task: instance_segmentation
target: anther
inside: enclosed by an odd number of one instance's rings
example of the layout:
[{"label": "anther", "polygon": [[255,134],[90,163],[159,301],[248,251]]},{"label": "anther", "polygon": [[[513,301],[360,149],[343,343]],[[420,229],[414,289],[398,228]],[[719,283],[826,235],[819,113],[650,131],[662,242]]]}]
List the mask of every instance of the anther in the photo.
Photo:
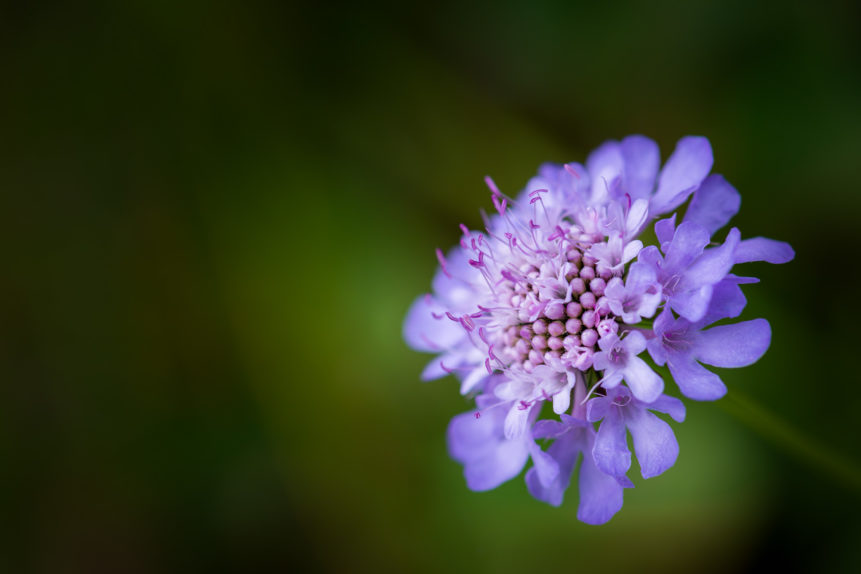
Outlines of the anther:
[{"label": "anther", "polygon": [[451,274],[447,271],[446,262],[441,249],[437,248],[435,251],[438,260],[440,264],[442,270],[446,277],[452,278]]}]

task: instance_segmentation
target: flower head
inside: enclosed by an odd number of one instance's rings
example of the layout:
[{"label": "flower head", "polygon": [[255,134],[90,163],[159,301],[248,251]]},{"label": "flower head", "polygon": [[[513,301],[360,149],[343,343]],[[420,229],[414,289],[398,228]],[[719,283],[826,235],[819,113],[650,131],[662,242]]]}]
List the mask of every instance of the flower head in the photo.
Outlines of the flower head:
[{"label": "flower head", "polygon": [[[427,381],[453,372],[461,381],[461,394],[475,396],[477,410],[455,417],[448,429],[451,456],[464,464],[468,487],[484,491],[516,476],[530,458],[534,464],[525,476],[530,494],[552,504],[560,504],[580,455],[580,519],[592,523],[606,522],[621,506],[630,460],[625,430],[630,431],[645,478],[662,473],[675,462],[679,450],[670,426],[650,411],[668,413],[680,423],[685,415],[680,401],[664,394],[664,380],[643,358],[650,356],[658,366],[666,366],[684,396],[705,401],[719,398],[726,390],[719,378],[700,364],[728,367],[749,365],[762,355],[770,342],[770,331],[764,319],[706,328],[717,320],[737,317],[746,303],[739,284],[756,280],[730,274],[733,264],[751,261],[787,262],[794,254],[787,244],[762,238],[743,240],[735,227],[716,245],[712,236],[739,210],[739,193],[719,175],[709,175],[713,156],[706,138],[684,137],[661,170],[657,144],[642,136],[631,136],[619,142],[607,142],[590,155],[585,164],[545,165],[515,200],[503,195],[487,177],[495,212],[486,218],[484,231],[463,227],[459,245],[445,254],[437,249],[440,266],[431,292],[416,299],[404,323],[404,337],[413,348],[438,354],[421,375]],[[677,227],[675,213],[654,223],[658,245],[644,246],[638,236],[651,221],[683,205],[693,195],[683,220]],[[554,418],[539,419],[544,401],[551,403]],[[552,441],[545,452],[535,440]]]}]

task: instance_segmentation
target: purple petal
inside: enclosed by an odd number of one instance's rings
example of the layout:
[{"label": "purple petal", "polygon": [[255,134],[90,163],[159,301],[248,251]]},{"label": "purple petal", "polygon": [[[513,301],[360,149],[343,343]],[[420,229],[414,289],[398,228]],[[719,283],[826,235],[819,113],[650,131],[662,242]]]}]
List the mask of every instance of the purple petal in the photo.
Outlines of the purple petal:
[{"label": "purple petal", "polygon": [[699,361],[719,367],[741,367],[749,365],[757,361],[769,347],[771,336],[770,324],[763,318],[734,324],[715,327],[701,332],[697,340],[694,352]]},{"label": "purple petal", "polygon": [[656,337],[649,340],[647,344],[647,349],[650,355],[657,365],[662,366],[666,363],[668,355],[667,351],[660,337]]},{"label": "purple petal", "polygon": [[532,429],[532,437],[535,439],[552,438],[556,438],[568,431],[568,426],[558,421],[549,419],[542,419],[535,423]]},{"label": "purple petal", "polygon": [[469,460],[483,456],[488,450],[491,443],[498,442],[502,435],[497,413],[489,410],[486,415],[476,418],[474,412],[467,412],[456,416],[450,421],[447,431],[448,446],[451,457],[464,464]]},{"label": "purple petal", "polygon": [[485,366],[482,364],[471,370],[468,375],[461,381],[460,392],[463,396],[473,391],[480,388],[482,384],[490,375],[489,375]]},{"label": "purple petal", "polygon": [[632,355],[637,355],[646,349],[646,345],[647,345],[645,337],[641,331],[630,331],[622,343],[625,349]]},{"label": "purple petal", "polygon": [[602,197],[608,191],[612,190],[615,181],[622,175],[624,168],[624,162],[619,144],[615,141],[608,141],[592,152],[587,159],[586,167],[592,180],[592,198]]},{"label": "purple petal", "polygon": [[608,370],[604,372],[604,376],[602,379],[602,386],[606,389],[614,388],[620,384],[623,379],[623,375],[622,371],[612,371]]},{"label": "purple petal", "polygon": [[589,154],[585,166],[589,174],[594,178],[598,176],[603,172],[621,174],[623,169],[623,158],[619,142],[611,140],[605,142]]},{"label": "purple petal", "polygon": [[676,461],[679,451],[678,443],[671,428],[667,423],[643,409],[632,408],[626,410],[626,424],[631,433],[637,458],[641,467],[641,471],[644,478],[649,478],[659,475],[672,466]]},{"label": "purple petal", "polygon": [[668,245],[672,240],[675,232],[675,223],[676,215],[675,213],[669,218],[663,219],[656,222],[654,228],[659,244],[663,248],[664,245]]},{"label": "purple petal", "polygon": [[682,292],[677,295],[673,295],[669,300],[670,307],[680,315],[691,322],[695,322],[701,319],[707,312],[712,295],[713,289],[711,285],[704,285],[696,289]]},{"label": "purple petal", "polygon": [[624,162],[624,167],[627,191],[633,199],[648,198],[654,187],[656,178],[660,165],[660,155],[658,146],[652,139],[639,135],[632,135],[621,141],[621,152]]},{"label": "purple petal", "polygon": [[622,255],[621,260],[622,263],[626,263],[630,261],[642,250],[643,246],[642,241],[635,239],[625,244]]},{"label": "purple petal", "polygon": [[690,355],[667,355],[667,364],[674,379],[682,393],[689,398],[697,400],[717,400],[726,394],[727,390],[725,385],[717,375],[703,368]]},{"label": "purple petal", "polygon": [[713,164],[713,158],[711,146],[705,137],[689,136],[681,139],[660,173],[657,190],[651,201],[651,213],[655,215],[667,212],[684,202],[688,195],[696,189],[708,174]]},{"label": "purple petal", "polygon": [[529,416],[532,408],[521,408],[520,404],[515,403],[509,409],[504,421],[503,429],[505,438],[511,440],[517,439],[523,436],[526,432],[529,425]]},{"label": "purple petal", "polygon": [[649,352],[658,365],[663,365],[670,359],[677,356],[681,353],[690,354],[689,349],[691,342],[691,323],[680,316],[677,320],[670,308],[666,306],[653,325],[654,338],[650,339],[647,345]]},{"label": "purple petal", "polygon": [[774,264],[781,264],[791,261],[795,255],[794,251],[791,246],[787,243],[766,238],[759,237],[745,240],[739,243],[735,250],[734,257],[735,263],[743,263],[757,261],[763,261]]},{"label": "purple petal", "polygon": [[557,439],[547,451],[554,458],[558,465],[559,471],[554,481],[546,486],[541,483],[537,470],[533,467],[527,473],[525,478],[528,490],[533,497],[554,506],[560,506],[563,500],[564,494],[570,483],[571,476],[579,454],[585,445],[580,437],[586,431],[581,429],[572,431]]},{"label": "purple petal", "polygon": [[447,435],[449,450],[452,458],[464,464],[464,473],[469,489],[476,491],[490,490],[518,475],[528,459],[528,440],[505,440],[501,435],[502,431],[499,417],[488,415],[476,419],[472,411],[454,417],[448,427]]},{"label": "purple petal", "polygon": [[533,467],[541,484],[546,487],[553,483],[559,473],[559,465],[551,455],[545,452],[535,443],[530,440],[529,447],[530,455],[533,461]]},{"label": "purple petal", "polygon": [[[424,295],[415,300],[408,312],[403,327],[403,336],[408,345],[417,350],[431,352],[437,352],[453,346],[466,336],[461,326],[445,317],[444,313],[446,309],[429,295]],[[437,319],[433,313],[437,313]]]},{"label": "purple petal", "polygon": [[648,221],[648,209],[649,203],[647,199],[641,198],[634,200],[628,212],[625,223],[625,233],[624,237],[626,240],[636,236],[640,233]]},{"label": "purple petal", "polygon": [[746,304],[746,299],[738,284],[738,278],[730,276],[714,285],[708,309],[704,317],[698,322],[698,326],[704,326],[724,318],[733,318],[740,315]]},{"label": "purple petal", "polygon": [[[594,355],[592,364],[594,369],[600,371],[604,371],[613,366],[609,359],[607,351],[601,351]],[[609,372],[604,375],[609,376],[610,372]],[[599,346],[601,342],[599,339]]]},{"label": "purple petal", "polygon": [[627,277],[626,284],[629,289],[635,292],[643,292],[649,287],[653,285],[656,281],[656,276],[654,268],[645,263],[637,261],[630,265]]},{"label": "purple petal", "polygon": [[[561,414],[560,418],[564,424],[568,427],[573,429],[584,428],[591,428],[592,426],[585,419],[565,414]],[[575,388],[575,400],[578,400],[578,393],[577,388]],[[586,388],[583,388],[584,393]],[[582,395],[579,399],[582,400]]]},{"label": "purple petal", "polygon": [[594,443],[592,453],[595,464],[602,472],[615,476],[623,476],[631,466],[631,455],[627,445],[625,425],[617,412],[611,412],[600,425]]},{"label": "purple petal", "polygon": [[734,253],[740,239],[740,231],[736,228],[731,228],[724,243],[718,247],[706,250],[685,272],[678,288],[686,290],[705,285],[712,285],[723,279],[729,272],[734,263]]},{"label": "purple petal", "polygon": [[[496,374],[488,377],[482,390],[482,394],[475,397],[476,406],[481,410],[489,409],[500,406],[498,397],[495,396],[495,392],[498,387],[508,382],[507,377],[501,374]],[[494,416],[498,416],[501,421],[504,417],[504,407],[500,413],[494,413]],[[498,410],[494,408],[493,411]]]},{"label": "purple petal", "polygon": [[[554,197],[562,201],[574,199],[578,201],[585,201],[584,192],[590,189],[590,177],[584,166],[572,162],[565,165],[546,163],[539,168],[539,176],[530,181],[524,192],[528,198],[528,193],[536,189],[546,188],[551,190]],[[576,176],[570,172],[576,172]],[[524,201],[527,205],[529,201]]]},{"label": "purple petal", "polygon": [[710,235],[705,229],[694,223],[688,222],[683,222],[676,229],[672,240],[667,251],[663,270],[668,274],[680,273],[698,258],[710,241]]},{"label": "purple petal", "polygon": [[500,444],[485,457],[465,463],[464,472],[468,488],[474,491],[480,491],[491,490],[519,475],[528,458],[528,450],[525,441],[505,441]]},{"label": "purple petal", "polygon": [[578,519],[587,524],[603,524],[610,520],[621,508],[623,504],[623,487],[617,479],[600,471],[596,466],[591,457],[586,454],[580,469],[579,483],[580,499],[577,515]]},{"label": "purple petal", "polygon": [[442,364],[446,364],[444,358],[435,357],[431,362],[427,364],[421,374],[420,379],[425,382],[440,378],[448,374],[449,372],[443,368]]},{"label": "purple petal", "polygon": [[656,268],[658,267],[662,259],[657,247],[655,246],[647,246],[639,252],[637,260],[651,267]]},{"label": "purple petal", "polygon": [[459,247],[454,247],[445,256],[445,269],[439,267],[432,281],[433,292],[437,300],[451,310],[464,311],[469,307],[469,303],[473,301],[474,293],[472,288],[468,281],[472,279],[480,279],[479,272],[468,263],[470,256]]},{"label": "purple petal", "polygon": [[647,403],[652,402],[658,398],[662,392],[664,387],[663,380],[643,360],[638,357],[630,357],[624,371],[624,379],[627,383],[635,397],[640,400]]},{"label": "purple petal", "polygon": [[667,332],[674,329],[678,322],[674,317],[672,313],[669,309],[665,308],[655,320],[653,326],[654,333],[658,335],[662,335]]},{"label": "purple petal", "polygon": [[590,422],[596,422],[602,419],[608,415],[611,404],[611,400],[605,397],[598,396],[591,399],[586,403],[587,411],[587,420]]},{"label": "purple petal", "polygon": [[554,395],[552,400],[554,413],[559,414],[565,413],[569,409],[571,400],[570,387],[566,387]]},{"label": "purple petal", "polygon": [[712,174],[704,180],[701,186],[694,194],[683,221],[691,221],[700,225],[712,234],[728,223],[739,210],[741,200],[739,192],[719,174]]},{"label": "purple petal", "polygon": [[685,420],[686,410],[683,402],[677,398],[666,395],[662,395],[657,400],[650,404],[642,405],[647,409],[668,414],[675,420],[678,422],[682,422]]}]

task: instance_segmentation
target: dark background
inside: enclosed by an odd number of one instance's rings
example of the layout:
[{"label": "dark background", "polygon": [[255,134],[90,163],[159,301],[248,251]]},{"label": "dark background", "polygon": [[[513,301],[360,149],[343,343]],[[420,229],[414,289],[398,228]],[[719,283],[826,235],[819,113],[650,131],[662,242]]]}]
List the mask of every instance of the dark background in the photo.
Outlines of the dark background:
[{"label": "dark background", "polygon": [[[0,572],[423,571],[722,571],[763,570],[846,572],[861,566],[858,481],[835,458],[859,461],[858,314],[859,154],[861,141],[861,16],[858,3],[760,2],[552,2],[345,6],[263,2],[175,2],[35,3],[0,9],[0,523]],[[479,208],[491,206],[481,178],[489,173],[508,194],[516,194],[543,161],[582,161],[600,142],[632,133],[654,137],[666,157],[683,134],[703,134],[713,143],[716,168],[743,193],[742,211],[735,221],[745,236],[763,235],[792,242],[798,255],[792,264],[743,268],[764,281],[749,288],[745,318],[768,317],[775,331],[771,349],[756,366],[721,373],[727,383],[815,443],[773,439],[765,413],[737,417],[729,398],[716,404],[688,403],[688,421],[676,427],[682,453],[673,469],[626,492],[624,509],[605,527],[577,523],[575,488],[558,510],[529,498],[521,477],[490,493],[471,493],[445,450],[444,429],[450,417],[469,408],[450,378],[423,386],[417,377],[428,357],[408,350],[400,339],[401,321],[413,297],[428,290],[436,263],[433,250],[458,241],[457,224],[479,225]]]}]

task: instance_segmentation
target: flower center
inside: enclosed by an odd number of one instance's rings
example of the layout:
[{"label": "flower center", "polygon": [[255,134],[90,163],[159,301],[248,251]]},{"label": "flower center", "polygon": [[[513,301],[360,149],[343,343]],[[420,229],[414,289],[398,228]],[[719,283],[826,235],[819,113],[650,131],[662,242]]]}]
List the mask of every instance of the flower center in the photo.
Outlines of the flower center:
[{"label": "flower center", "polygon": [[534,257],[525,258],[518,270],[505,273],[496,295],[503,311],[500,323],[502,327],[501,345],[503,362],[511,368],[520,368],[529,373],[543,363],[560,371],[572,367],[582,370],[589,369],[599,339],[605,335],[618,332],[619,322],[606,303],[604,292],[608,280],[617,275],[608,270],[597,271],[597,260],[585,253],[592,243],[578,244],[566,237],[555,253],[536,253]]}]

